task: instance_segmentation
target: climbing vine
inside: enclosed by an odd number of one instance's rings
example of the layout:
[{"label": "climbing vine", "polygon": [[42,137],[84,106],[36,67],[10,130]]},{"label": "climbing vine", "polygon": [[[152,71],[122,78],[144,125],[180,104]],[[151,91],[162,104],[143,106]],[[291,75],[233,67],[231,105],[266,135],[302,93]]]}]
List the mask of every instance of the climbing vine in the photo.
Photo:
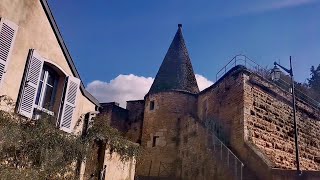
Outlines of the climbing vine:
[{"label": "climbing vine", "polygon": [[119,154],[122,161],[126,161],[133,157],[136,157],[140,155],[141,150],[140,146],[126,139],[123,134],[116,129],[111,127],[107,121],[107,117],[105,116],[99,116],[93,120],[90,124],[89,126],[91,126],[88,130],[88,131],[85,137],[87,142],[93,142],[93,140],[97,140],[101,141],[106,144],[108,148],[110,148],[111,153],[115,152],[115,153]]},{"label": "climbing vine", "polygon": [[[14,113],[7,112],[8,107],[6,111],[0,110],[0,179],[24,179],[28,180],[45,179],[78,179],[77,175],[80,163],[90,152],[89,144],[96,140],[100,140],[106,143],[112,152],[117,152],[123,161],[127,160],[139,154],[140,150],[138,146],[125,139],[121,133],[107,124],[104,117],[100,117],[95,119],[91,122],[86,134],[83,136],[62,132],[56,125],[56,118],[43,114],[39,120],[32,120],[24,118]],[[12,106],[8,103],[12,102],[8,97],[0,97],[0,105],[6,104],[8,106]]]}]

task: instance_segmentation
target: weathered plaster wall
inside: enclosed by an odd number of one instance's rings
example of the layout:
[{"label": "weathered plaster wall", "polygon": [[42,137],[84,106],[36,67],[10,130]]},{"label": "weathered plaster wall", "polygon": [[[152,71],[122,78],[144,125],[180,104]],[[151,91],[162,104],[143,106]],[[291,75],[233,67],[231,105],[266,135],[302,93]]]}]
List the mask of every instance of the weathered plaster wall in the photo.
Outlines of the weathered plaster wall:
[{"label": "weathered plaster wall", "polygon": [[121,159],[120,155],[114,152],[110,153],[110,149],[103,144],[98,142],[94,142],[90,147],[90,153],[86,159],[85,163],[81,170],[80,177],[81,180],[94,179],[100,179],[104,176],[106,180],[134,180],[135,171],[135,167],[136,161],[134,157],[126,160]]},{"label": "weathered plaster wall", "polygon": [[44,58],[48,59],[57,64],[68,74],[72,74],[65,58],[45,13],[39,0],[31,0],[27,1],[15,0],[3,0],[0,5],[0,16],[16,23],[19,27],[17,36],[14,44],[13,51],[8,67],[8,71],[4,80],[4,88],[1,89],[1,94],[5,94],[16,100],[27,60],[29,49],[36,49]]},{"label": "weathered plaster wall", "polygon": [[[274,163],[274,167],[285,169],[295,169],[295,149],[294,140],[293,117],[291,102],[291,94],[280,89],[272,83],[268,82],[253,74],[249,75],[248,74],[244,76],[245,80],[245,132],[245,139],[258,147],[260,151],[268,157],[268,159]],[[320,156],[320,110],[314,108],[301,100],[297,99],[297,117],[299,137],[300,155],[300,165],[303,170],[320,170],[320,163],[318,159]]]},{"label": "weathered plaster wall", "polygon": [[131,158],[131,159],[125,161],[121,159],[119,155],[115,153],[110,154],[110,152],[108,148],[105,153],[105,159],[104,166],[106,167],[105,176],[105,180],[134,180],[135,172],[135,166],[136,162],[135,158]]}]

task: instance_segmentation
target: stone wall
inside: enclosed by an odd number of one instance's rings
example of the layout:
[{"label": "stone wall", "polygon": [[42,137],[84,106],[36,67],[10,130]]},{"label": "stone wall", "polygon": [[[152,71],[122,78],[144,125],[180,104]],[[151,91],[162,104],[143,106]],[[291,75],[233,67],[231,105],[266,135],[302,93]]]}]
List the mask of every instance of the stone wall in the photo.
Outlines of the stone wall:
[{"label": "stone wall", "polygon": [[141,143],[142,134],[142,130],[144,113],[144,109],[145,103],[144,105],[144,100],[138,100],[134,101],[127,101],[127,104],[126,108],[128,111],[128,130],[126,134],[126,138],[127,136],[132,142]]},{"label": "stone wall", "polygon": [[[198,116],[200,120],[205,126],[207,131],[211,131],[218,138],[230,149],[232,153],[244,163],[242,176],[248,178],[257,179],[256,174],[252,169],[262,160],[259,158],[253,160],[254,164],[250,161],[246,161],[251,158],[252,154],[249,152],[244,140],[244,114],[243,116],[244,108],[244,78],[245,68],[241,66],[237,66],[233,68],[217,81],[215,84],[201,92],[198,97]],[[221,158],[227,161],[228,155],[223,153]],[[236,173],[233,167],[226,172],[236,174]]]},{"label": "stone wall", "polygon": [[[213,176],[219,179],[231,179],[235,169],[224,169],[222,164],[226,163],[227,155],[216,151],[209,141],[212,137],[211,132],[215,134],[231,151],[238,159],[244,163],[242,175],[244,179],[289,179],[295,178],[295,174],[284,169],[295,169],[294,158],[293,129],[291,102],[291,97],[289,93],[280,89],[274,84],[265,80],[251,72],[242,66],[237,66],[224,75],[218,82],[201,92],[197,97],[197,102],[193,102],[193,96],[186,96],[177,92],[161,93],[146,97],[143,127],[142,144],[146,148],[142,163],[137,165],[138,175],[153,176],[160,176],[169,167],[174,167],[175,176],[185,179],[208,179]],[[297,104],[298,110],[297,115],[299,123],[299,137],[301,165],[303,170],[319,170],[319,116],[319,110],[298,99]],[[308,173],[303,176],[308,179],[319,178],[319,173]],[[159,136],[154,148],[152,140],[153,136]],[[152,100],[155,104],[154,109],[149,109]]]},{"label": "stone wall", "polygon": [[236,68],[231,70],[215,84],[201,92],[198,98],[198,115],[201,121],[205,124],[212,126],[216,133],[219,138],[226,144],[234,150],[242,149],[243,145],[243,108],[243,80],[242,76],[243,72],[239,69]]},{"label": "stone wall", "polygon": [[[245,77],[245,100],[245,139],[249,142],[254,144],[274,165],[274,167],[284,169],[295,169],[295,149],[294,140],[293,117],[293,113],[291,105],[291,94],[279,88],[273,83],[269,82],[254,74],[247,74]],[[301,100],[297,99],[297,117],[299,138],[298,142],[300,151],[300,165],[302,170],[320,170],[320,164],[319,160],[320,154],[320,113],[319,109],[314,108]]]},{"label": "stone wall", "polygon": [[103,116],[103,117],[108,125],[109,124],[112,127],[117,129],[119,131],[125,133],[127,132],[128,114],[128,110],[125,109],[119,106],[120,105],[114,102],[109,102],[111,103],[101,103],[100,114],[97,116]]},{"label": "stone wall", "polygon": [[[182,116],[180,126],[179,147],[178,154],[179,158],[177,161],[177,176],[184,180],[202,179],[204,180],[208,179],[213,179],[226,180],[233,179],[232,174],[221,164],[223,163],[220,158],[220,153],[214,152],[213,141],[213,137],[206,127],[202,123],[198,118],[189,115],[184,117]],[[220,145],[216,147],[220,149]]]},{"label": "stone wall", "polygon": [[[144,148],[144,153],[137,165],[137,174],[141,176],[176,176],[176,172],[178,155],[177,154],[179,145],[178,142],[180,123],[182,119],[181,118],[196,112],[196,96],[182,92],[164,92],[146,96],[145,100],[144,117],[142,135],[142,141],[141,143]],[[166,171],[162,172],[160,168],[165,166]],[[152,109],[151,103],[155,103]]]}]

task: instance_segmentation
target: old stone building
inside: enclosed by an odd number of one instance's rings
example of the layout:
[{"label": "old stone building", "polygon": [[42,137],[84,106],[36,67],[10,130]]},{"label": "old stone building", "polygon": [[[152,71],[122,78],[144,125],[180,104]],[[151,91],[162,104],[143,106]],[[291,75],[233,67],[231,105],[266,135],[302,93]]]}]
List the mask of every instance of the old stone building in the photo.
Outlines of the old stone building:
[{"label": "old stone building", "polygon": [[102,114],[110,117],[110,122],[134,142],[141,144],[144,149],[143,154],[137,160],[136,177],[140,179],[164,178],[169,179],[197,179],[201,180],[212,179],[294,179],[298,178],[309,179],[320,179],[320,112],[319,107],[309,102],[307,98],[297,98],[297,113],[299,137],[300,163],[302,174],[298,175],[296,171],[293,119],[291,104],[291,95],[288,89],[284,89],[247,66],[247,59],[243,65],[233,62],[232,68],[226,69],[212,86],[200,92],[196,80],[182,33],[182,25],[178,25],[178,29],[151,87],[143,100],[128,101],[126,109],[120,107],[115,103],[102,103]]},{"label": "old stone building", "polygon": [[[0,110],[4,110],[17,113],[20,117],[36,120],[41,120],[41,116],[46,115],[53,117],[55,123],[62,133],[70,133],[74,135],[79,135],[87,130],[88,124],[84,123],[90,121],[93,116],[98,113],[99,103],[85,88],[78,71],[63,39],[49,6],[47,0],[0,0]],[[108,157],[108,150],[106,147],[100,153],[103,158],[101,164],[106,163],[112,164],[112,166],[105,167],[106,171],[112,170],[115,177],[133,177],[135,163],[134,159],[128,162],[120,161],[118,153],[112,157]],[[74,169],[80,169],[80,179],[89,179],[95,172],[90,172],[90,166],[86,165],[85,159],[81,159],[81,166]],[[1,103],[2,97],[8,97],[12,99],[14,107],[8,108],[5,103]],[[96,149],[92,147],[91,151],[94,152]]]}]

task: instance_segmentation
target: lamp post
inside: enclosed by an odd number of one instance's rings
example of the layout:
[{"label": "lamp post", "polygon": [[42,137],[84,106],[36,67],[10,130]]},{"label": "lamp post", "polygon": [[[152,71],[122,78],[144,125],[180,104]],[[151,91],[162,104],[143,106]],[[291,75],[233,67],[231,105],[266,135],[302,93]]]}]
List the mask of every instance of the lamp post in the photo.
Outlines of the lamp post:
[{"label": "lamp post", "polygon": [[296,163],[297,171],[298,175],[301,175],[299,158],[299,154],[298,139],[298,133],[296,119],[296,110],[295,93],[294,84],[293,71],[292,67],[291,56],[290,57],[290,69],[288,69],[282,66],[276,62],[274,62],[274,67],[271,72],[271,76],[272,80],[276,81],[280,79],[281,71],[278,67],[278,66],[281,68],[290,75],[291,79],[292,93],[292,102],[294,126],[294,132],[295,136],[294,137],[295,143],[295,147]]}]

